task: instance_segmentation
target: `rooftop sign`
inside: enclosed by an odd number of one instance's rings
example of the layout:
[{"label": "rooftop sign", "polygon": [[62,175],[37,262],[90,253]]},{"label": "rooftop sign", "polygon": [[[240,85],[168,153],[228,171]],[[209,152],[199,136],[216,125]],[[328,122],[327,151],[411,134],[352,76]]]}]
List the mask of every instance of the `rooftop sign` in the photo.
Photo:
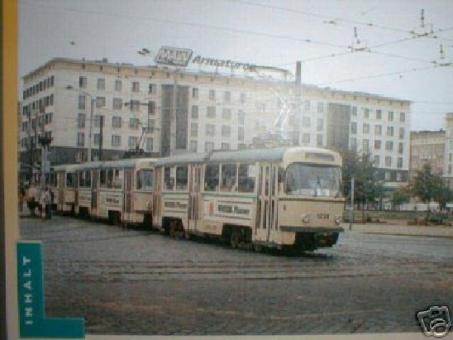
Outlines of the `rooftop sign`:
[{"label": "rooftop sign", "polygon": [[192,49],[179,48],[164,46],[162,46],[159,50],[155,58],[155,63],[162,64],[174,66],[187,66],[190,60],[193,53]]}]

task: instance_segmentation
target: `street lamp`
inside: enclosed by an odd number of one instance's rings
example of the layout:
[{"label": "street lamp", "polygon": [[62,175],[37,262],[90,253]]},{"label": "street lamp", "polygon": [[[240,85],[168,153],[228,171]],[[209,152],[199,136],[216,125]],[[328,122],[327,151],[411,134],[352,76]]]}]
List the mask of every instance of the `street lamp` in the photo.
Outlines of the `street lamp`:
[{"label": "street lamp", "polygon": [[78,88],[75,88],[71,85],[67,85],[66,88],[68,90],[73,90],[77,91],[82,94],[87,96],[90,97],[90,108],[89,129],[89,139],[88,148],[87,159],[88,161],[92,161],[92,156],[91,158],[92,150],[92,129],[93,115],[94,105],[96,100],[96,96],[94,96],[89,93]]}]

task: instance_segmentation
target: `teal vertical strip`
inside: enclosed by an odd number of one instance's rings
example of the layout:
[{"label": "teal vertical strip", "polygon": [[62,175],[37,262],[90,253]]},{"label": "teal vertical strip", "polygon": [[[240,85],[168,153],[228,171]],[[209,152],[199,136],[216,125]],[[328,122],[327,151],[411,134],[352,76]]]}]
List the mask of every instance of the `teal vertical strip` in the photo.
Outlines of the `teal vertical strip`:
[{"label": "teal vertical strip", "polygon": [[17,247],[18,283],[19,313],[20,333],[21,337],[46,338],[85,338],[85,323],[83,318],[46,318],[45,314],[44,283],[43,260],[41,243],[35,242],[18,242]]}]

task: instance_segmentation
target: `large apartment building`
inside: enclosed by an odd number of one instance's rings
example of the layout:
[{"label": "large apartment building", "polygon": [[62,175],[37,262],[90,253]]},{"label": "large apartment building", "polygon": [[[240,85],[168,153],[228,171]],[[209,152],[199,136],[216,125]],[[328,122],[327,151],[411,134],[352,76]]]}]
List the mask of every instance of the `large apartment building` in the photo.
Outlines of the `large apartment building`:
[{"label": "large apartment building", "polygon": [[433,172],[439,175],[443,175],[445,164],[444,165],[445,157],[445,138],[446,134],[444,130],[440,130],[438,131],[417,131],[411,132],[410,139],[410,178],[413,178],[416,174],[417,170],[421,170],[425,164],[429,164],[431,167]]},{"label": "large apartment building", "polygon": [[53,138],[48,157],[52,164],[79,162],[86,159],[91,137],[92,152],[95,158],[102,148],[102,159],[121,158],[126,151],[140,147],[147,155],[162,156],[180,152],[204,152],[216,149],[233,149],[250,147],[254,138],[269,132],[279,132],[294,144],[334,148],[348,148],[370,154],[380,172],[381,177],[389,187],[407,181],[409,166],[410,102],[361,92],[349,92],[307,85],[298,85],[294,81],[264,79],[259,77],[223,75],[217,73],[191,72],[178,68],[111,63],[106,60],[94,61],[55,58],[23,77],[21,147],[24,163],[28,159],[26,155],[40,150],[37,135],[47,135]]}]

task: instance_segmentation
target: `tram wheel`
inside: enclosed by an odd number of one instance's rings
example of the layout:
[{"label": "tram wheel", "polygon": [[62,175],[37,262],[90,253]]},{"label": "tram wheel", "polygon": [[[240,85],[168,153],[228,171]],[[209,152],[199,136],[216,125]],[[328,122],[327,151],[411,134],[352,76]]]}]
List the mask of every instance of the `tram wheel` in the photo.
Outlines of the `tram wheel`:
[{"label": "tram wheel", "polygon": [[239,231],[238,230],[234,230],[231,232],[230,239],[230,244],[233,249],[234,249],[238,248],[241,241],[241,236]]}]

